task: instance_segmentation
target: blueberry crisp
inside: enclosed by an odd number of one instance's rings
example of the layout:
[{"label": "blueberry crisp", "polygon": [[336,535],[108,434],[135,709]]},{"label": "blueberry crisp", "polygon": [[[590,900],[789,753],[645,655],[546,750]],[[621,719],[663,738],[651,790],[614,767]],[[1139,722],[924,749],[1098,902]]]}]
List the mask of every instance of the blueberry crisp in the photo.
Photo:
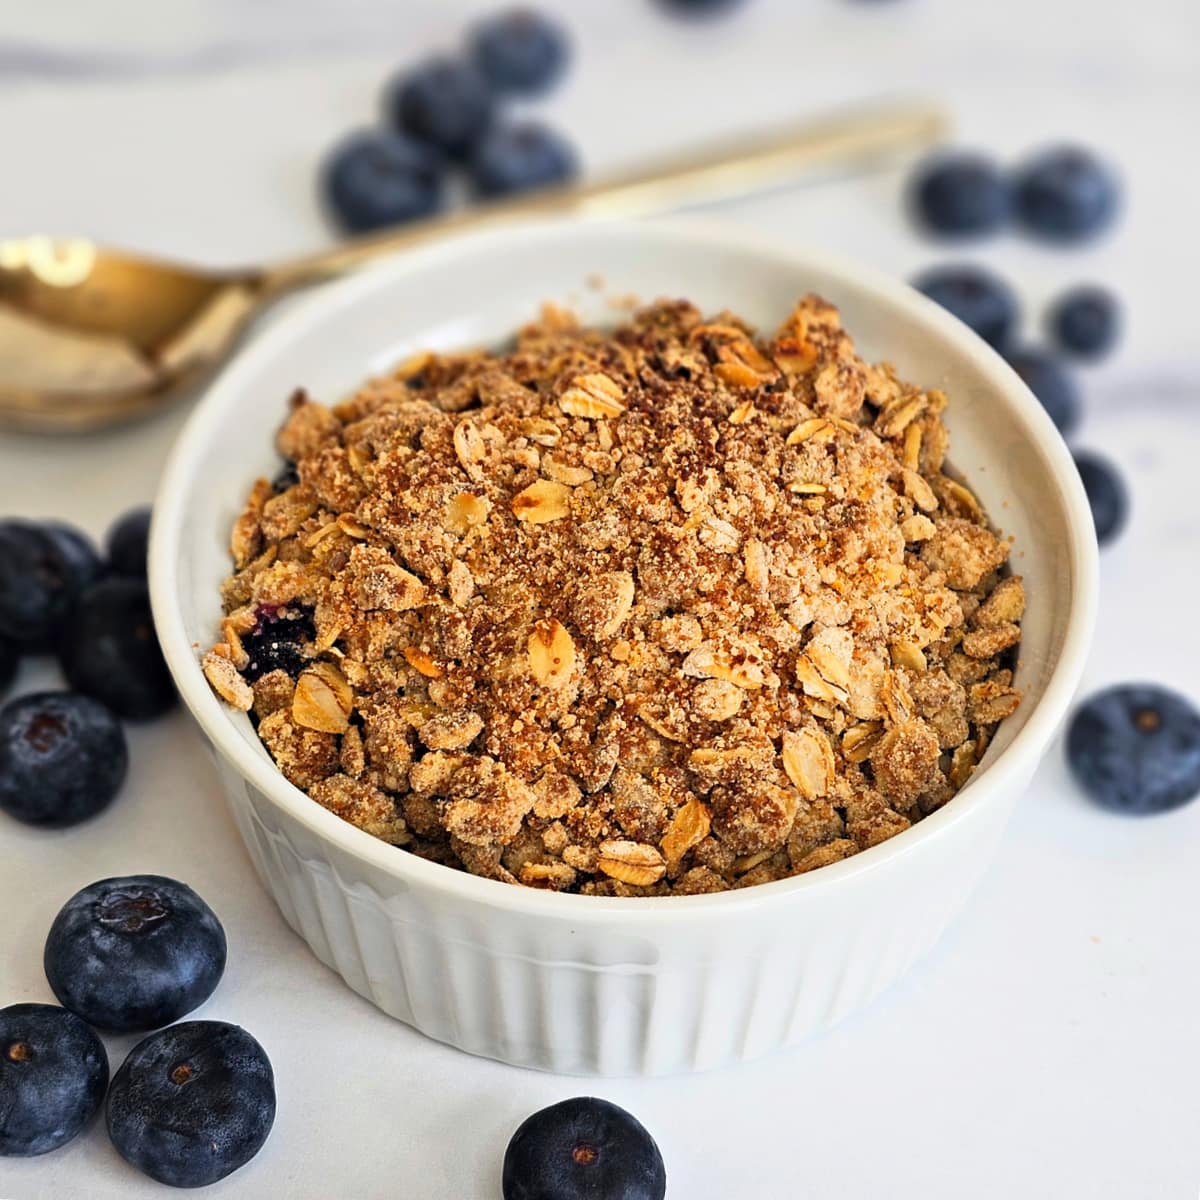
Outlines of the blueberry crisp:
[{"label": "blueberry crisp", "polygon": [[260,479],[233,528],[220,641],[202,660],[214,690],[250,717],[283,775],[331,812],[409,853],[505,882],[596,895],[697,894],[768,882],[829,865],[896,835],[955,796],[1020,698],[1012,680],[1025,600],[1021,578],[1006,571],[1010,547],[967,486],[947,472],[946,395],[903,382],[890,365],[864,362],[831,304],[805,296],[775,334],[761,336],[730,312],[706,318],[687,302],[658,302],[613,331],[587,328],[551,307],[503,353],[420,354],[331,408],[298,392],[276,439],[293,471],[276,484]]}]

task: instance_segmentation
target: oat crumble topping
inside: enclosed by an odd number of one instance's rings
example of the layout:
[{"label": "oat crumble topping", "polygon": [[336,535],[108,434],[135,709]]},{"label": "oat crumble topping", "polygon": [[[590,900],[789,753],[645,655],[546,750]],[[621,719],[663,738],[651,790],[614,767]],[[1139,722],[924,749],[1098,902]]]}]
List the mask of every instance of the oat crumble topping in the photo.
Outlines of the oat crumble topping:
[{"label": "oat crumble topping", "polygon": [[296,393],[277,445],[291,466],[274,485],[260,479],[230,536],[235,572],[224,582],[222,639],[202,660],[212,686],[230,705],[250,712],[263,742],[287,778],[340,817],[407,851],[488,877],[548,889],[618,896],[714,892],[808,872],[890,838],[949,800],[966,781],[999,722],[1018,707],[1012,668],[1025,603],[1021,578],[1003,573],[1009,551],[966,486],[946,474],[945,395],[900,381],[891,367],[863,362],[832,305],[807,295],[773,337],[763,338],[729,312],[706,320],[687,302],[659,302],[613,332],[582,328],[558,309],[520,331],[511,353],[422,354],[332,409]]}]

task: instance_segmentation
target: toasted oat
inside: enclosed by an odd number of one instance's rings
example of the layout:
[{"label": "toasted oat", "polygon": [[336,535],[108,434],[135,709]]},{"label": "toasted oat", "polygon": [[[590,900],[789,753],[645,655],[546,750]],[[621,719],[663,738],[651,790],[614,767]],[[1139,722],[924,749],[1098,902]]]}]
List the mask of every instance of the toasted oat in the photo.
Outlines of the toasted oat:
[{"label": "toasted oat", "polygon": [[548,523],[561,519],[569,514],[571,489],[563,484],[550,480],[542,479],[530,485],[514,496],[511,502],[512,511],[518,520],[536,525]]}]

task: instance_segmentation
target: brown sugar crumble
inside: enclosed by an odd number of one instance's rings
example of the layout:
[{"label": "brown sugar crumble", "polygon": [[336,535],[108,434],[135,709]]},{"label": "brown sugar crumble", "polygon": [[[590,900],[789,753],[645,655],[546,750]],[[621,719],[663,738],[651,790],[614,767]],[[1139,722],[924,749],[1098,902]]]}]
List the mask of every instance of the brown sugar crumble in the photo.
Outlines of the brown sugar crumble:
[{"label": "brown sugar crumble", "polygon": [[770,338],[728,312],[706,319],[687,302],[658,302],[612,332],[583,328],[559,309],[521,330],[510,353],[421,354],[331,409],[297,393],[277,440],[290,466],[274,484],[260,479],[233,528],[221,640],[202,660],[213,689],[256,721],[260,738],[286,777],[339,817],[406,851],[486,877],[546,889],[615,896],[711,893],[812,871],[888,839],[947,802],[969,777],[998,723],[1018,708],[1012,670],[1025,603],[1021,579],[1003,572],[1010,552],[967,487],[946,473],[945,395],[904,383],[890,366],[863,362],[832,305],[808,295]]}]

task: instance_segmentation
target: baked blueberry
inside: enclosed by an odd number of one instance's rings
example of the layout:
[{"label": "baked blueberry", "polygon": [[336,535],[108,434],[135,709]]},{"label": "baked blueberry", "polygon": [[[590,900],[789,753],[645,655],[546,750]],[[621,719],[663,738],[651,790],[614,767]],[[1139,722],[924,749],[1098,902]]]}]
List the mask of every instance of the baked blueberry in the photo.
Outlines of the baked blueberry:
[{"label": "baked blueberry", "polygon": [[104,879],[79,891],[62,907],[52,926],[44,949],[44,967],[48,981],[60,1003],[98,1028],[120,1032],[136,1032],[157,1028],[175,1021],[205,1001],[217,987],[226,963],[226,937],[217,916],[191,888],[173,879],[151,874]]},{"label": "baked blueberry", "polygon": [[393,123],[400,130],[455,158],[464,157],[489,127],[493,118],[494,98],[487,80],[473,64],[446,57],[435,57],[396,79],[390,87],[388,105]]},{"label": "baked blueberry", "polygon": [[1066,749],[1070,770],[1091,799],[1101,806],[1128,814],[1153,814],[1177,808],[1200,795],[1200,711],[1189,699],[1171,690],[1151,683],[1113,686],[1089,697],[1074,713],[1067,732]]},{"label": "baked blueberry", "polygon": [[520,124],[495,128],[486,135],[476,148],[469,165],[474,190],[481,196],[492,197],[510,194],[566,182],[577,174],[578,164],[574,150],[564,138],[543,125],[533,122],[524,122]]},{"label": "baked blueberry", "polygon": [[1019,168],[1014,181],[1014,207],[1017,218],[1028,231],[1042,238],[1063,243],[1077,243],[1094,237],[1109,226],[1119,207],[1119,184],[1112,170],[1090,151],[1077,146],[1058,146],[1041,152]]},{"label": "baked blueberry", "polygon": [[60,661],[66,678],[75,689],[102,701],[122,717],[132,720],[150,719],[166,712],[176,703],[176,693],[154,630],[146,581],[115,576],[98,582],[84,593],[62,635],[59,648]]},{"label": "baked blueberry", "polygon": [[1081,413],[1081,401],[1078,387],[1069,369],[1050,353],[1034,347],[1023,347],[1010,353],[1007,360],[1041,403],[1064,438],[1077,428]]},{"label": "baked blueberry", "polygon": [[626,1200],[663,1200],[666,1188],[666,1171],[659,1149],[649,1132],[629,1112],[604,1100],[579,1096],[542,1109],[525,1120],[512,1137],[505,1154],[502,1178],[503,1200],[600,1200],[609,1196]]},{"label": "baked blueberry", "polygon": [[545,91],[560,77],[570,55],[568,40],[561,26],[549,16],[532,9],[517,7],[483,20],[474,29],[471,39],[471,51],[474,64],[496,90],[531,94]]},{"label": "baked blueberry", "polygon": [[147,574],[148,542],[152,512],[148,505],[128,511],[109,528],[105,543],[107,557],[110,568],[117,575],[145,579]]},{"label": "baked blueberry", "polygon": [[105,1050],[97,1034],[75,1014],[51,1005],[24,1003],[0,1009],[0,1156],[35,1156],[58,1149],[78,1135],[99,1111],[108,1084],[109,1070]]},{"label": "baked blueberry", "polygon": [[930,268],[915,278],[912,285],[960,320],[991,345],[1002,350],[1009,341],[1018,319],[1018,301],[1012,289],[1003,279],[983,268],[962,263]]},{"label": "baked blueberry", "polygon": [[295,462],[288,461],[277,473],[272,481],[272,489],[275,494],[281,494],[300,482],[298,467]]},{"label": "baked blueberry", "polygon": [[276,1101],[273,1070],[263,1047],[242,1028],[221,1021],[184,1022],[150,1035],[133,1049],[113,1078],[106,1106],[107,1127],[115,1149],[131,1164],[155,1180],[176,1187],[202,1187],[224,1178],[250,1161],[264,1145],[275,1119]]},{"label": "baked blueberry", "polygon": [[913,188],[913,206],[922,225],[933,233],[951,236],[976,235],[995,231],[1007,221],[1011,207],[1010,190],[1006,176],[996,163],[983,155],[965,152],[937,156],[918,169]]},{"label": "baked blueberry", "polygon": [[5,693],[15,678],[19,664],[20,657],[17,643],[8,638],[0,636],[0,697]]},{"label": "baked blueberry", "polygon": [[304,647],[316,637],[312,610],[303,606],[295,605],[282,609],[265,605],[258,608],[258,623],[252,631],[242,637],[242,646],[249,659],[241,674],[252,683],[270,671],[283,670],[295,679],[308,661]]},{"label": "baked blueberry", "polygon": [[1121,474],[1113,463],[1105,457],[1089,451],[1076,451],[1074,458],[1089,501],[1095,525],[1098,543],[1103,546],[1118,536],[1127,521],[1129,509],[1129,494]]},{"label": "baked blueberry", "polygon": [[379,131],[366,131],[353,135],[336,147],[325,163],[323,174],[323,187],[329,207],[338,224],[347,232],[360,233],[430,216],[441,208],[444,200],[443,167],[438,155],[426,145],[404,134]]},{"label": "baked blueberry", "polygon": [[29,652],[51,650],[81,589],[78,563],[68,559],[65,539],[50,533],[45,527],[18,520],[0,521],[0,636],[8,636]]},{"label": "baked blueberry", "polygon": [[1085,359],[1097,359],[1109,352],[1116,343],[1120,325],[1120,308],[1115,296],[1106,289],[1094,286],[1081,286],[1068,291],[1052,307],[1049,321],[1051,333],[1062,349]]},{"label": "baked blueberry", "polygon": [[28,824],[50,827],[65,827],[90,818],[108,806],[121,787],[127,771],[128,755],[124,733],[115,715],[97,700],[67,692],[45,692],[23,695],[0,709],[0,810]]}]

